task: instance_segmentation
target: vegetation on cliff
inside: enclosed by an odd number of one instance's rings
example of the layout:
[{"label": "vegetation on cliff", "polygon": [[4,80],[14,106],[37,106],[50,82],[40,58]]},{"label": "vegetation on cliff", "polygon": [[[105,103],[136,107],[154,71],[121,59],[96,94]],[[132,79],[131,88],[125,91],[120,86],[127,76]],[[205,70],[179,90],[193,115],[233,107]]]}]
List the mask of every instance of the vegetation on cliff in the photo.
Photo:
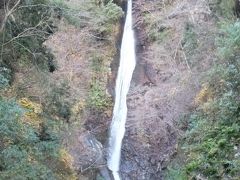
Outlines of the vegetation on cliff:
[{"label": "vegetation on cliff", "polygon": [[[240,106],[239,102],[240,90],[240,58],[239,60],[240,54],[240,22],[236,17],[237,13],[234,12],[235,1],[211,1],[210,6],[219,25],[215,35],[215,39],[216,55],[216,59],[208,72],[203,75],[202,84],[202,88],[197,95],[195,99],[195,103],[198,108],[182,121],[181,126],[186,132],[181,143],[181,148],[185,156],[185,166],[173,164],[173,168],[169,172],[169,178],[178,179],[238,179],[240,175]],[[187,38],[186,40],[190,42],[193,40]]]},{"label": "vegetation on cliff", "polygon": [[[110,0],[105,1],[41,0],[7,0],[0,3],[0,48],[0,179],[47,179],[77,179],[79,175],[74,168],[74,161],[84,153],[84,146],[80,148],[77,139],[82,136],[74,136],[74,143],[67,139],[74,134],[73,128],[91,131],[98,135],[97,139],[104,139],[106,119],[111,117],[112,98],[106,91],[106,87],[110,73],[110,64],[117,51],[114,40],[119,32],[119,26],[118,22],[123,15],[122,9]],[[154,99],[144,90],[141,94],[146,94],[149,102],[157,104],[151,105],[145,104],[150,112],[161,111],[158,119],[145,118],[146,122],[133,116],[128,117],[137,120],[140,139],[136,148],[141,154],[139,162],[145,166],[154,166],[153,168],[143,167],[154,171],[149,174],[153,175],[162,170],[164,148],[171,149],[175,143],[175,130],[169,123],[176,117],[174,111],[184,112],[181,108],[184,97],[170,103],[175,109],[167,109],[168,101],[185,94],[191,97],[191,93],[177,93],[178,86],[184,90],[179,84],[189,83],[188,76],[201,75],[201,89],[195,98],[195,109],[187,116],[181,119],[180,126],[185,132],[180,145],[180,163],[173,164],[166,175],[166,179],[238,179],[240,170],[240,106],[239,101],[240,93],[240,23],[237,17],[239,13],[234,0],[211,0],[205,1],[210,12],[200,11],[205,16],[198,18],[206,22],[210,19],[214,30],[199,33],[202,29],[197,23],[198,15],[191,13],[193,21],[181,22],[185,13],[189,13],[186,4],[165,16],[164,12],[177,1],[171,0],[147,3],[136,3],[135,13],[143,18],[142,28],[136,28],[139,34],[143,33],[143,44],[149,44],[141,48],[144,52],[151,49],[150,56],[144,54],[143,58],[148,59],[146,69],[157,75],[153,86],[148,87],[146,82],[143,87],[152,90]],[[78,162],[79,170],[96,172],[93,166],[95,159],[88,157],[86,152],[85,163]],[[160,105],[157,94],[168,94]],[[199,55],[209,51],[213,54],[207,57]],[[171,81],[170,89],[162,85]],[[61,25],[62,31],[55,37],[51,37],[59,31]],[[155,122],[162,122],[163,118],[167,126],[162,123],[156,125]],[[66,34],[79,34],[79,36],[67,36]],[[176,24],[182,27],[178,28],[170,23]],[[170,62],[171,67],[164,66]],[[158,86],[164,90],[157,91]],[[185,1],[190,2],[194,5],[196,1]],[[212,42],[211,50],[207,49]],[[136,26],[142,21],[136,21]],[[51,43],[45,43],[50,39]],[[70,46],[66,41],[74,45]],[[136,100],[141,99],[137,95]],[[145,117],[146,113],[141,109]],[[155,127],[161,127],[161,131]],[[166,69],[170,71],[164,73]],[[171,77],[175,78],[173,82]]]},{"label": "vegetation on cliff", "polygon": [[[65,144],[67,131],[71,131],[75,128],[81,130],[80,122],[84,110],[89,107],[95,108],[100,112],[105,111],[107,107],[111,107],[111,98],[106,92],[107,77],[109,65],[113,57],[116,53],[114,36],[118,30],[116,26],[123,14],[122,9],[111,1],[81,1],[77,2],[61,0],[7,0],[0,3],[0,44],[1,48],[0,52],[0,159],[1,163],[0,168],[0,179],[77,179],[77,173],[74,167],[74,158],[69,152]],[[48,38],[57,32],[62,22],[71,30],[71,23],[75,29],[85,33],[79,33],[82,39],[89,43],[85,52],[89,66],[89,71],[91,82],[82,82],[90,84],[81,95],[81,92],[72,97],[74,88],[70,85],[70,76],[80,76],[71,72],[67,72],[58,79],[55,74],[59,67],[61,68],[60,61],[45,43]],[[95,49],[95,53],[89,49],[93,48],[100,43],[105,43],[105,47],[110,47],[108,53],[102,54]],[[64,57],[68,60],[68,53]],[[103,51],[103,47],[98,49]]]}]

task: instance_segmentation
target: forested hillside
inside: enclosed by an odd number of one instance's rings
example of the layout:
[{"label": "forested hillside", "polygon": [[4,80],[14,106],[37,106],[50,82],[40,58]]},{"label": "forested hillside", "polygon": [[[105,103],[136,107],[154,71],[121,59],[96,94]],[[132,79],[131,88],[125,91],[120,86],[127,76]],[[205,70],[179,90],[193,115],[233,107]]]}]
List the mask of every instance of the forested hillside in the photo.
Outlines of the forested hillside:
[{"label": "forested hillside", "polygon": [[0,2],[0,16],[1,20],[0,39],[1,50],[0,63],[0,179],[82,179],[87,178],[91,179],[96,175],[86,172],[86,177],[82,176],[81,173],[92,169],[95,171],[94,157],[103,150],[88,149],[89,141],[94,141],[98,145],[102,145],[89,133],[94,125],[84,125],[90,120],[99,127],[97,119],[111,117],[112,97],[106,92],[110,70],[110,64],[117,55],[117,41],[120,34],[120,19],[123,15],[122,8],[110,1],[75,1],[53,0],[8,0]]},{"label": "forested hillside", "polygon": [[[109,129],[111,121],[115,94],[115,88],[127,2],[123,0],[0,0],[0,180],[51,179],[68,180],[72,179],[89,180],[113,179],[107,167]],[[128,110],[125,135],[123,140],[121,162],[119,173],[123,180],[144,180],[233,179],[239,179],[240,175],[240,10],[240,0],[133,0],[133,15],[137,62],[127,99]]]},{"label": "forested hillside", "polygon": [[[240,87],[240,74],[239,70],[240,56],[240,32],[239,11],[239,1],[212,1],[208,3],[213,17],[215,29],[213,34],[214,44],[212,51],[215,56],[212,63],[209,67],[207,71],[203,73],[200,81],[201,87],[194,100],[195,108],[188,114],[180,119],[179,126],[184,133],[180,141],[179,151],[172,163],[169,169],[169,173],[166,179],[239,179],[240,175],[240,152],[239,148],[240,138],[240,103],[239,99]],[[193,33],[198,28],[192,25],[193,31],[188,33],[186,37],[187,44],[189,44],[189,48],[198,47],[199,41],[196,39],[196,47],[191,43],[195,42],[193,39],[199,37]],[[204,52],[195,52],[197,53],[205,53]]]}]

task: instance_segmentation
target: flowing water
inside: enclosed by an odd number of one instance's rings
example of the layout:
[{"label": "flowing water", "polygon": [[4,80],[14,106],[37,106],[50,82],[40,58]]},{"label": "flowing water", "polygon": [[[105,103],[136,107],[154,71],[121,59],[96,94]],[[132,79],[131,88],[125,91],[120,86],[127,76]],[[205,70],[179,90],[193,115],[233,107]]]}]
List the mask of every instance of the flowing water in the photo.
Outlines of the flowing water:
[{"label": "flowing water", "polygon": [[120,180],[119,169],[121,154],[122,139],[123,139],[125,132],[125,126],[127,115],[127,104],[126,102],[132,76],[135,67],[136,61],[135,55],[135,51],[134,32],[132,26],[132,0],[128,0],[128,4],[127,13],[124,29],[121,48],[120,58],[120,62],[116,84],[115,93],[115,103],[113,112],[113,116],[111,125],[109,141],[109,147],[108,168],[111,170],[115,180]]}]

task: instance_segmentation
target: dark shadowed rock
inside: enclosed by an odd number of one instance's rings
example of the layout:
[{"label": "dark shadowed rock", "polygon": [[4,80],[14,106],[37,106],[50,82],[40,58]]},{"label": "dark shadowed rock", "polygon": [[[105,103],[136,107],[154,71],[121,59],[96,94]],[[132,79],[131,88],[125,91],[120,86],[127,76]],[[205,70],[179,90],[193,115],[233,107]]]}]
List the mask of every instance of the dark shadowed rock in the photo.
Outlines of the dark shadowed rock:
[{"label": "dark shadowed rock", "polygon": [[144,66],[145,75],[150,83],[154,85],[156,85],[156,73],[154,69],[152,64],[148,63],[147,62]]},{"label": "dark shadowed rock", "polygon": [[88,131],[80,132],[81,131],[77,132],[71,133],[70,137],[71,141],[66,142],[69,148],[69,151],[74,160],[73,164],[74,168],[75,169],[83,175],[87,177],[87,179],[98,179],[111,180],[111,177],[107,168],[105,156],[105,152],[102,144],[95,137],[95,136]]},{"label": "dark shadowed rock", "polygon": [[97,140],[94,136],[87,132],[87,133],[80,134],[77,138],[76,144],[75,144],[74,148],[70,151],[74,158],[74,164],[75,168],[82,172],[86,171],[91,168],[95,167],[96,168],[103,165],[104,164],[103,155],[103,148],[102,144],[98,141]]}]

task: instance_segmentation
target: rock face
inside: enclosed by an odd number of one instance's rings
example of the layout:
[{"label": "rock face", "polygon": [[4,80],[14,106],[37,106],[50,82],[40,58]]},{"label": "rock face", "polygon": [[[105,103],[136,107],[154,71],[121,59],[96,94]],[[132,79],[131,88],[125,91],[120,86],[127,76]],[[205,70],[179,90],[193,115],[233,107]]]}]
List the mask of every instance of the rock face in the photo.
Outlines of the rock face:
[{"label": "rock face", "polygon": [[[176,127],[176,122],[183,116],[187,114],[192,107],[195,95],[199,88],[199,72],[207,68],[213,57],[204,55],[210,54],[213,40],[200,39],[206,43],[203,47],[199,46],[200,51],[205,51],[206,53],[195,54],[191,56],[186,55],[182,43],[185,31],[186,23],[190,23],[201,28],[196,34],[207,34],[212,30],[209,8],[205,1],[187,0],[179,1],[175,0],[167,1],[155,1],[135,0],[133,5],[135,24],[134,26],[137,39],[136,45],[137,55],[137,66],[135,70],[128,98],[128,113],[125,137],[123,143],[122,152],[121,173],[124,180],[150,180],[163,179],[163,171],[166,167],[172,155],[176,153],[177,145],[177,140],[180,135],[180,131]],[[190,63],[197,60],[196,66]],[[152,32],[155,27],[156,31]]]},{"label": "rock face", "polygon": [[74,154],[78,157],[74,158],[75,160],[75,167],[82,172],[94,167],[96,168],[97,167],[101,166],[103,163],[103,148],[102,144],[98,141],[97,141],[95,137],[89,133],[85,133],[83,134],[78,136],[78,140],[76,143],[76,147],[75,145],[74,150],[73,154]]},{"label": "rock face", "polygon": [[[135,33],[137,38],[136,43],[137,63],[128,97],[128,112],[125,137],[123,142],[120,172],[123,180],[159,180],[163,179],[162,172],[166,167],[170,158],[176,151],[178,137],[180,133],[175,124],[179,118],[187,113],[191,107],[195,95],[199,88],[198,70],[207,69],[210,59],[214,59],[210,54],[213,42],[208,34],[211,29],[210,12],[204,0],[184,0],[180,1],[174,0],[162,0],[158,1],[140,0],[134,0],[133,5],[134,25]],[[88,179],[96,179],[99,171],[106,180],[110,179],[108,171],[106,169],[106,153],[108,137],[107,132],[110,125],[111,117],[111,113],[105,112],[101,112],[90,109],[89,111],[85,112],[82,118],[83,128],[76,133],[70,132],[72,137],[67,139],[73,139],[73,142],[67,142],[66,145],[70,150],[73,157],[76,169]],[[76,100],[80,97],[86,97],[88,93],[88,89],[91,76],[88,71],[91,67],[88,56],[89,52],[84,52],[89,42],[94,51],[98,49],[100,54],[108,51],[110,48],[100,41],[88,42],[82,42],[77,35],[82,33],[72,28],[71,33],[72,41],[67,41],[73,46],[75,42],[77,48],[84,47],[81,49],[73,49],[74,53],[67,48],[63,48],[64,54],[69,53],[70,58],[61,56],[62,51],[58,52],[61,68],[58,75],[56,71],[52,74],[58,79],[66,70],[74,73],[68,75],[74,88],[72,92],[76,96],[75,90],[79,90]],[[200,57],[194,52],[190,58],[184,51],[183,42],[186,23],[190,23],[199,27],[202,37],[207,37],[202,41],[204,46],[199,46],[199,52],[204,51]],[[109,91],[114,97],[114,88],[118,65],[118,61],[112,63],[112,72],[108,77]],[[68,40],[69,33],[69,28],[66,32],[55,34]],[[117,1],[124,8],[124,1]],[[61,38],[53,39],[53,43],[58,42]],[[120,50],[120,44],[116,43],[118,51]],[[118,35],[114,40],[119,41]],[[198,66],[191,66],[194,62]],[[61,41],[64,46],[66,41]],[[116,59],[120,55],[116,53]],[[117,35],[121,34],[120,29]],[[65,62],[69,62],[66,66]]]}]

